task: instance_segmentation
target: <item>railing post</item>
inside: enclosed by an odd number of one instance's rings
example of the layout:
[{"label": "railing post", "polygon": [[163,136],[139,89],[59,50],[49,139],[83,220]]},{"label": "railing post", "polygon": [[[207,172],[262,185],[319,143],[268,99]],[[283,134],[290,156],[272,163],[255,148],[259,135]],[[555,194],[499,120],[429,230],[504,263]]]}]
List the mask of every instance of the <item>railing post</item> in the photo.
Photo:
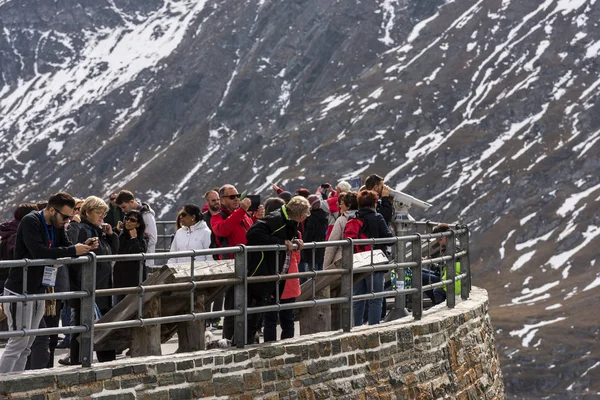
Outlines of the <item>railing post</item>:
[{"label": "railing post", "polygon": [[466,278],[461,281],[461,297],[464,301],[469,298],[471,289],[471,279],[470,256],[469,244],[470,238],[468,226],[464,225],[462,227],[465,231],[464,235],[464,239],[461,244],[466,251],[466,256],[461,258],[461,274],[466,272]]},{"label": "railing post", "polygon": [[450,285],[446,286],[447,302],[447,306],[450,308],[454,308],[456,303],[456,292],[455,288],[456,268],[455,250],[456,250],[455,242],[456,238],[454,230],[450,230],[451,236],[447,238],[446,250],[446,254],[451,255],[452,259],[450,263],[446,262],[446,279],[447,279],[452,281]]},{"label": "railing post", "polygon": [[341,268],[348,272],[345,274],[341,275],[341,294],[347,298],[347,302],[341,304],[340,325],[344,332],[350,332],[353,325],[353,251],[352,240],[348,239],[346,244],[342,246],[342,263]]},{"label": "railing post", "polygon": [[241,310],[243,314],[234,316],[234,339],[235,343],[238,348],[243,348],[245,345],[247,334],[247,278],[247,250],[245,245],[239,245],[242,251],[234,254],[235,270],[235,276],[243,281],[240,283],[234,285],[234,309]]},{"label": "railing post", "polygon": [[412,313],[415,320],[421,320],[423,311],[422,268],[422,258],[421,235],[417,232],[417,238],[412,241],[412,261],[417,264],[412,270],[412,287],[418,290],[417,292],[412,294]]},{"label": "railing post", "polygon": [[[93,358],[94,342],[93,344],[95,315],[94,309],[95,305],[96,269],[96,255],[92,252],[87,254],[88,261],[81,265],[82,270],[81,281],[81,290],[87,292],[89,295],[81,299],[80,319],[80,323],[88,329],[84,332],[82,332],[79,338],[81,362],[83,367],[91,367]],[[76,363],[79,360],[71,360]]]},{"label": "railing post", "polygon": [[[394,258],[394,263],[401,263],[405,261],[406,257],[406,242],[398,238],[406,235],[409,231],[407,221],[402,218],[402,215],[397,214],[394,222],[395,226],[396,243],[395,247]],[[406,294],[396,294],[395,297],[394,308],[386,315],[385,322],[392,321],[410,315],[406,307]],[[404,268],[398,267],[395,269],[396,277],[396,289],[400,290],[405,289],[404,285],[405,281],[405,272]]]}]

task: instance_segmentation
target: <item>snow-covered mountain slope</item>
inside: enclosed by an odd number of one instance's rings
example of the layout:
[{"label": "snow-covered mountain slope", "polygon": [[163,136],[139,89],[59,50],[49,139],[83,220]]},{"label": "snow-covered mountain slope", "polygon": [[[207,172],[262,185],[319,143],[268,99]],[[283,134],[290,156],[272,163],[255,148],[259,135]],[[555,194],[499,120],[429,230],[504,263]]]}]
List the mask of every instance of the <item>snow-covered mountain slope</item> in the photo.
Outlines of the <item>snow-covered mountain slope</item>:
[{"label": "snow-covered mountain slope", "polygon": [[102,194],[127,186],[154,206],[160,218],[172,217],[183,202],[202,202],[201,195],[209,188],[228,182],[267,196],[271,180],[290,189],[371,173],[384,174],[390,185],[435,204],[427,213],[414,212],[415,217],[468,223],[473,232],[475,283],[489,289],[507,391],[513,398],[582,398],[600,393],[600,373],[596,303],[599,298],[600,192],[599,161],[600,119],[594,109],[599,103],[600,4],[595,0],[399,0],[353,1],[311,0],[278,1],[104,0],[88,1],[0,0],[0,196],[6,215],[19,200],[46,198],[49,193],[64,188],[77,195]]}]

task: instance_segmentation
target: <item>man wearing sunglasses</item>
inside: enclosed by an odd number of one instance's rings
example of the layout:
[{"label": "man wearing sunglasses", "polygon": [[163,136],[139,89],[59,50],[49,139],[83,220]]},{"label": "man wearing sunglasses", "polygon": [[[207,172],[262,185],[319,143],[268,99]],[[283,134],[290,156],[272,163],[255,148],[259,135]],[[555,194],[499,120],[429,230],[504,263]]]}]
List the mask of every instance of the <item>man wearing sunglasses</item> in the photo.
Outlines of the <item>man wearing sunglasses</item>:
[{"label": "man wearing sunglasses", "polygon": [[[66,223],[72,219],[74,214],[75,201],[72,196],[67,193],[61,192],[51,196],[46,207],[40,211],[33,211],[24,217],[18,227],[14,253],[14,259],[51,259],[80,256],[96,249],[99,245],[90,239],[84,243],[72,244],[68,238],[64,228]],[[37,328],[45,312],[45,300],[29,301],[25,307],[20,303],[4,303],[3,306],[6,313],[10,331]],[[24,370],[35,336],[10,338],[0,360],[0,373],[5,373]],[[27,283],[25,288],[28,294],[36,294],[45,293],[48,287],[53,287],[55,283],[50,276],[55,267],[51,266],[30,266],[27,270]],[[5,284],[4,296],[23,294],[24,268],[10,268],[8,279]]]},{"label": "man wearing sunglasses", "polygon": [[109,199],[109,209],[106,216],[104,218],[104,222],[110,224],[113,229],[116,229],[119,221],[123,221],[124,214],[120,207],[117,205],[116,201],[118,193],[111,193]]},{"label": "man wearing sunglasses", "polygon": [[[226,184],[219,189],[219,193],[221,208],[219,212],[211,217],[211,227],[216,239],[217,247],[225,247],[236,246],[242,244],[246,244],[246,233],[249,228],[253,224],[253,220],[247,212],[251,204],[251,200],[247,198],[240,200],[240,195],[234,185]],[[223,329],[223,338],[232,340],[234,332],[234,324],[233,317],[225,317]],[[232,287],[225,293],[225,301],[224,305],[226,310],[233,309],[235,305]],[[234,254],[223,254],[220,259],[232,259]]]}]

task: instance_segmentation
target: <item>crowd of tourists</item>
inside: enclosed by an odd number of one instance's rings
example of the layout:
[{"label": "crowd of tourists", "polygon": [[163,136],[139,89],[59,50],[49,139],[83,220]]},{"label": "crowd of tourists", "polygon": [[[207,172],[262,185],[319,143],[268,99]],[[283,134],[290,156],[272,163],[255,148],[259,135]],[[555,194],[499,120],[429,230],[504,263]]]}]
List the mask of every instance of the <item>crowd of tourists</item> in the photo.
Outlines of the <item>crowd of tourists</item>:
[{"label": "crowd of tourists", "polygon": [[[172,239],[170,252],[246,245],[263,245],[278,244],[286,247],[285,256],[279,256],[272,252],[252,252],[248,254],[248,276],[270,275],[322,270],[341,258],[341,246],[304,250],[304,242],[321,242],[352,238],[381,238],[395,236],[391,225],[394,214],[389,188],[379,175],[370,175],[359,190],[353,191],[349,182],[341,181],[334,187],[326,182],[312,192],[305,188],[297,188],[294,194],[273,183],[273,195],[260,204],[253,204],[251,197],[242,197],[234,185],[226,184],[205,192],[203,205],[185,204],[176,215],[176,231]],[[111,194],[107,202],[99,197],[75,198],[64,192],[54,194],[45,202],[19,204],[14,211],[13,219],[0,224],[0,256],[1,260],[36,259],[52,259],[81,256],[93,251],[97,255],[154,253],[158,237],[155,214],[150,205],[139,200],[128,189]],[[73,333],[59,341],[57,335],[43,336],[18,336],[9,338],[0,359],[0,373],[53,367],[55,348],[69,348],[69,354],[58,362],[65,365],[80,365],[78,333]],[[81,264],[71,264],[60,266],[29,266],[24,277],[24,267],[0,268],[0,287],[4,295],[37,294],[81,290]],[[3,330],[14,331],[39,328],[75,325],[81,324],[81,299],[1,303],[5,316]],[[137,286],[146,279],[152,260],[140,261],[96,262],[96,289],[119,288]],[[248,315],[247,343],[255,343],[261,329],[265,342],[277,340],[277,324],[281,327],[281,339],[294,337],[294,310]],[[301,279],[287,279],[281,285],[275,282],[257,283],[248,286],[248,307],[293,303],[301,292]],[[386,313],[382,298],[354,302],[354,325],[378,324]],[[375,272],[371,278],[358,281],[354,287],[354,295],[384,291],[384,272]],[[224,340],[234,341],[234,317],[225,317],[221,327],[221,319],[207,321],[210,326],[222,328]],[[230,286],[223,296],[212,304],[212,311],[234,309],[234,290]],[[122,296],[96,297],[97,312],[101,316],[126,297]],[[435,305],[445,300],[445,287],[426,292]],[[114,360],[117,354],[113,349],[95,352],[99,362]],[[423,274],[428,283],[438,282],[445,272],[432,270]],[[233,258],[233,254],[220,254],[212,256],[196,255],[196,261]],[[187,263],[190,257],[173,257],[167,263]],[[441,223],[433,232],[442,232],[450,228]],[[371,251],[370,246],[362,246],[354,251]],[[388,251],[388,245],[375,245],[381,250]]]}]

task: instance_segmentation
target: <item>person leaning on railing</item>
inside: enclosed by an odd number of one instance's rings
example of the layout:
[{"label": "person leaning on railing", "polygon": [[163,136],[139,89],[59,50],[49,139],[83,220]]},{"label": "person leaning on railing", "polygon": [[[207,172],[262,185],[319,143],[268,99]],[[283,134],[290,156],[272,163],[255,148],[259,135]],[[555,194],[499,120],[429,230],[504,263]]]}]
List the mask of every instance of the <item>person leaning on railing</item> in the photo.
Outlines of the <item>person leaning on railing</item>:
[{"label": "person leaning on railing", "polygon": [[[64,226],[73,216],[73,210],[76,204],[73,198],[69,193],[61,192],[51,196],[46,207],[40,211],[33,211],[24,217],[18,227],[14,253],[15,259],[52,259],[79,256],[97,248],[97,244],[91,240],[73,245],[65,234]],[[6,313],[10,331],[37,328],[45,312],[45,300],[35,300],[27,303],[27,308],[22,302],[14,303],[4,303],[3,306]],[[11,337],[0,359],[0,373],[6,373],[16,371],[23,371],[35,336]],[[27,272],[27,285],[26,289],[28,294],[38,294],[45,293],[48,287],[52,287],[54,283],[49,276],[53,266],[29,266]],[[4,296],[23,294],[23,287],[24,271],[22,267],[15,267],[10,269],[9,276],[5,284]],[[45,279],[45,271],[49,271]]]},{"label": "person leaning on railing", "polygon": [[[118,237],[112,229],[111,225],[103,222],[109,207],[104,200],[95,196],[89,196],[84,202],[81,209],[82,223],[77,227],[78,231],[75,236],[78,242],[93,240],[99,244],[94,252],[98,255],[110,255],[118,253],[119,241]],[[107,289],[112,287],[112,266],[110,261],[97,261],[96,266],[96,284],[95,289]],[[70,355],[58,361],[64,365],[76,365],[81,364],[79,353],[79,333],[72,334],[70,349]],[[69,274],[71,290],[76,291],[81,290],[82,269],[81,265],[69,265]],[[96,304],[101,314],[106,313],[112,306],[112,299],[108,296],[96,297]],[[73,299],[70,303],[73,310],[75,325],[79,325],[81,317],[81,299]],[[102,362],[114,360],[116,356],[114,349],[106,351],[96,351],[98,361]]]},{"label": "person leaning on railing", "polygon": [[[349,191],[347,192],[342,192],[337,198],[338,203],[337,208],[340,214],[338,218],[336,219],[328,239],[328,241],[344,240],[344,230],[348,219],[354,217],[358,209],[357,194],[358,193]],[[330,246],[325,249],[324,262],[324,267],[326,268],[342,257],[342,246]]]},{"label": "person leaning on railing", "polygon": [[[356,218],[360,219],[363,223],[362,229],[365,235],[369,238],[381,238],[393,236],[383,216],[376,211],[378,204],[378,194],[372,190],[364,190],[358,193],[357,199],[359,208],[356,214]],[[365,304],[368,303],[368,321],[369,325],[379,324],[381,319],[383,300],[381,297],[367,300],[357,301],[353,304],[354,318],[354,325],[359,326],[363,324],[365,308]],[[372,276],[368,276],[364,279],[354,284],[354,295],[359,295],[366,294],[370,292],[382,292],[384,287],[384,272],[374,272]],[[374,247],[384,250],[387,245],[375,245]],[[344,236],[348,238],[348,230],[349,222],[347,224]]]},{"label": "person leaning on railing", "polygon": [[[303,241],[299,236],[298,225],[310,215],[310,205],[307,199],[301,196],[295,196],[289,202],[256,222],[246,233],[247,245],[285,245],[287,249],[285,254],[277,254],[273,251],[252,252],[248,254],[248,276],[265,276],[298,272],[298,265],[300,258],[299,251],[293,249],[294,244],[298,244],[298,250],[303,249]],[[282,311],[265,313],[264,324],[264,342],[276,341],[276,329],[278,317],[281,325],[282,331],[281,339],[294,337],[294,310],[280,310]],[[263,306],[267,304],[275,304],[276,298],[277,282],[256,283],[248,285],[248,307],[254,307]],[[281,304],[293,303],[300,294],[300,286],[298,278],[286,280],[279,284],[279,298]],[[260,314],[250,314],[248,318],[247,343],[252,345],[255,335]]]}]

